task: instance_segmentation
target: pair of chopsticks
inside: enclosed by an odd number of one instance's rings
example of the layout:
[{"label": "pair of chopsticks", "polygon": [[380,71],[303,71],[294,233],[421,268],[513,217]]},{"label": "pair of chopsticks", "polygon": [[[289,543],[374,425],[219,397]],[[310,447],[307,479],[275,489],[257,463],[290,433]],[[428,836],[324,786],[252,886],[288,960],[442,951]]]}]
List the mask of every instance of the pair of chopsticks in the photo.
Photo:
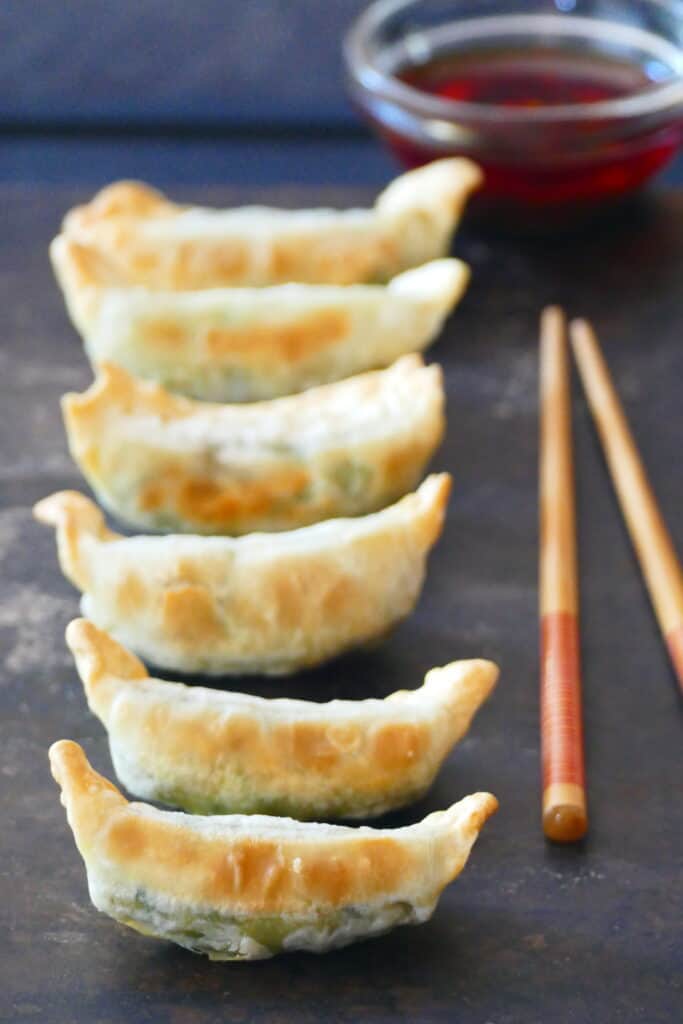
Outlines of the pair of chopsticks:
[{"label": "pair of chopsticks", "polygon": [[[579,645],[577,565],[571,425],[570,373],[564,312],[554,307],[544,310],[541,321],[540,360],[541,447],[540,452],[540,567],[542,802],[543,831],[549,839],[568,843],[584,837],[588,826],[582,730]],[[679,683],[683,691],[683,572],[648,479],[596,336],[588,321],[574,320],[569,329],[574,355],[619,501]]]}]

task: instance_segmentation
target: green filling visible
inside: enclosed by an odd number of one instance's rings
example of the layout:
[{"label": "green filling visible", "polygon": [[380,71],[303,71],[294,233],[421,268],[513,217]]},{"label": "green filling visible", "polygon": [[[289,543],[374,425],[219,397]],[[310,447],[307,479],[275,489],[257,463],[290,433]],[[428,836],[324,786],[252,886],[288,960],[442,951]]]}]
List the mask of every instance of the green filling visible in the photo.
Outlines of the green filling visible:
[{"label": "green filling visible", "polygon": [[[362,937],[372,931],[372,925],[379,915],[382,919],[382,930],[407,922],[413,917],[413,908],[410,903],[401,902],[389,903],[375,911],[359,910],[353,907],[313,913],[309,916],[289,920],[277,915],[246,918],[235,917],[218,911],[183,911],[179,909],[171,915],[164,912],[144,889],[138,887],[132,899],[117,904],[113,916],[142,933],[168,939],[186,948],[219,959],[236,959],[241,957],[239,946],[240,937],[247,936],[272,955],[280,952],[288,936],[303,928],[310,928],[319,934],[321,938],[328,938],[346,925],[356,924],[355,934],[349,936],[349,940]],[[237,934],[230,939],[227,933],[236,928]]]},{"label": "green filling visible", "polygon": [[153,514],[145,512],[144,514],[149,523],[151,528],[162,533],[182,531],[184,528],[183,524],[178,517],[166,512],[161,512]]},{"label": "green filling visible", "polygon": [[277,916],[257,918],[251,920],[244,920],[237,922],[242,932],[250,938],[274,953],[280,950],[286,938],[296,927]]},{"label": "green filling visible", "polygon": [[253,385],[253,374],[244,367],[225,367],[213,369],[206,367],[197,367],[196,372],[192,372],[193,368],[189,366],[187,374],[178,373],[176,369],[160,365],[147,375],[158,380],[168,390],[201,400],[236,402],[244,401],[259,396]]},{"label": "green filling visible", "polygon": [[141,888],[138,888],[135,893],[133,898],[130,903],[131,912],[141,912],[150,914],[154,912],[154,904],[148,897],[145,889]]},{"label": "green filling visible", "polygon": [[[281,817],[305,817],[307,812],[302,805],[283,799],[246,799],[222,800],[218,797],[207,796],[202,797],[193,792],[188,792],[180,787],[155,790],[153,798],[161,803],[179,808],[191,814],[206,815],[237,814],[263,814]],[[315,813],[314,809],[310,809],[308,813]]]},{"label": "green filling visible", "polygon": [[286,499],[282,500],[277,504],[282,508],[286,508],[290,501],[297,504],[308,504],[314,498],[314,488],[310,482],[302,487],[291,499]]},{"label": "green filling visible", "polygon": [[297,454],[296,449],[291,445],[285,442],[279,441],[271,441],[264,444],[264,449],[273,454],[281,456],[292,456]]},{"label": "green filling visible", "polygon": [[[199,952],[210,953],[220,952],[222,947],[215,948],[211,934],[221,929],[236,928],[239,932],[274,954],[280,951],[287,936],[303,926],[313,924],[321,933],[332,932],[342,921],[342,912],[332,912],[307,920],[288,921],[278,915],[249,918],[239,918],[213,911],[177,913],[173,918],[172,929],[167,931],[163,926],[164,914],[142,888],[138,889],[130,902],[121,902],[116,914],[127,924],[147,934],[157,934]],[[234,956],[238,956],[238,944],[232,946],[228,943],[222,949]]]},{"label": "green filling visible", "polygon": [[355,800],[330,798],[312,805],[283,797],[230,799],[209,796],[203,797],[194,792],[189,792],[180,787],[159,789],[154,791],[153,798],[159,802],[198,815],[247,814],[262,814],[280,817],[291,817],[298,820],[310,820],[330,818],[354,818],[361,814],[367,817],[372,817],[415,801],[423,795],[427,787],[421,785],[418,790],[414,788],[383,794],[381,801],[378,796]]},{"label": "green filling visible", "polygon": [[372,478],[372,470],[365,464],[351,460],[343,460],[336,464],[330,472],[330,477],[335,486],[346,495],[353,498],[360,497],[367,491]]}]

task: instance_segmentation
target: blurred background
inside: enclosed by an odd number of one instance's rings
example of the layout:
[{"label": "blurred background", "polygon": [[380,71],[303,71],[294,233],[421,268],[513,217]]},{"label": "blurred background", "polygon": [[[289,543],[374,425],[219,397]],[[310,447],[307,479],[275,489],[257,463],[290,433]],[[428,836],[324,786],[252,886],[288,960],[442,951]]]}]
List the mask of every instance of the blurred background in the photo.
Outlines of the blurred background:
[{"label": "blurred background", "polygon": [[[98,184],[124,176],[142,177],[160,185],[229,183],[255,185],[282,182],[378,185],[396,172],[392,158],[375,142],[346,97],[341,56],[342,34],[368,0],[195,0],[69,0],[68,4],[41,0],[2,0],[0,7],[0,131],[0,182]],[[663,176],[667,182],[683,182],[683,161],[679,158]]]},{"label": "blurred background", "polygon": [[39,0],[2,0],[0,7],[0,127],[0,181],[83,183],[97,184],[123,176],[145,177],[162,186],[176,182],[258,184],[278,182],[381,183],[394,172],[394,165],[356,115],[345,94],[340,47],[343,32],[367,0],[119,0],[69,0],[68,4]]}]

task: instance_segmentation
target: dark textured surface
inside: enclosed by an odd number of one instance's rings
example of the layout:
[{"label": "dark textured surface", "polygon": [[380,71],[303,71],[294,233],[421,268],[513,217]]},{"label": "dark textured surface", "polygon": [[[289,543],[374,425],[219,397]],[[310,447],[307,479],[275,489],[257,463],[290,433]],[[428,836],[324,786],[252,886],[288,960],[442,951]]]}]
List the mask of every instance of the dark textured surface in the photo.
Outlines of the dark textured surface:
[{"label": "dark textured surface", "polygon": [[[47,769],[46,748],[60,736],[82,741],[97,766],[111,773],[103,729],[89,713],[63,642],[63,627],[77,612],[77,595],[58,573],[52,533],[30,521],[29,505],[55,488],[80,484],[67,455],[57,405],[61,392],[86,385],[90,375],[49,273],[45,247],[65,208],[85,193],[3,189],[0,252],[2,460],[0,466],[0,626],[2,726],[0,761],[2,779],[0,1019],[65,1024],[249,1022],[456,1021],[466,1024],[670,1023],[680,1019],[682,943],[681,715],[675,686],[582,400],[576,398],[576,431],[580,508],[585,696],[591,831],[584,846],[560,850],[544,844],[539,828],[536,621],[536,319],[541,304],[554,300],[596,321],[661,502],[681,551],[683,321],[683,197],[671,197],[590,238],[525,244],[462,236],[456,248],[475,269],[472,288],[432,354],[447,370],[449,432],[435,465],[453,471],[455,484],[445,535],[433,559],[419,610],[379,649],[289,681],[249,685],[254,691],[314,697],[379,695],[418,684],[426,668],[460,656],[491,656],[503,666],[498,691],[448,763],[427,800],[393,822],[410,820],[476,789],[491,789],[502,801],[461,879],[445,893],[433,922],[324,957],[297,955],[257,964],[216,964],[141,937],[97,914],[88,901],[84,872]],[[368,197],[357,192],[269,192],[251,198],[345,202]]]},{"label": "dark textured surface", "polygon": [[[196,0],[192,5],[180,0],[77,0],[52,4],[44,0],[1,0],[0,13],[0,181],[96,185],[121,177],[141,177],[162,185],[181,183],[268,185],[274,181],[303,183],[378,184],[394,171],[390,156],[371,141],[370,130],[352,107],[347,94],[341,48],[344,32],[370,0]],[[667,183],[683,184],[683,158],[677,158],[664,173]]]}]

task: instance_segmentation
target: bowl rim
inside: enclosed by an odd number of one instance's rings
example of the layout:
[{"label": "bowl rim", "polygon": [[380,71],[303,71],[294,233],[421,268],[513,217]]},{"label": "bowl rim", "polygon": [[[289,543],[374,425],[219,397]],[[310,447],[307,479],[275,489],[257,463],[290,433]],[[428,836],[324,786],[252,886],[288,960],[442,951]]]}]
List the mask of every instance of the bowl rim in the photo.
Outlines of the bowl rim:
[{"label": "bowl rim", "polygon": [[[451,121],[456,118],[462,121],[495,123],[502,120],[519,124],[555,124],[559,122],[580,122],[586,120],[624,120],[665,113],[672,108],[683,107],[683,72],[667,82],[656,84],[644,91],[616,98],[587,103],[563,104],[534,107],[522,107],[437,98],[408,84],[380,67],[373,61],[368,39],[388,18],[405,7],[417,5],[422,0],[373,0],[352,22],[343,40],[343,55],[351,78],[366,92],[394,103],[420,116]],[[656,7],[662,8],[679,20],[683,29],[683,0],[643,0]],[[576,17],[557,8],[557,14],[549,13],[547,17]],[[586,20],[599,20],[586,15]]]}]

